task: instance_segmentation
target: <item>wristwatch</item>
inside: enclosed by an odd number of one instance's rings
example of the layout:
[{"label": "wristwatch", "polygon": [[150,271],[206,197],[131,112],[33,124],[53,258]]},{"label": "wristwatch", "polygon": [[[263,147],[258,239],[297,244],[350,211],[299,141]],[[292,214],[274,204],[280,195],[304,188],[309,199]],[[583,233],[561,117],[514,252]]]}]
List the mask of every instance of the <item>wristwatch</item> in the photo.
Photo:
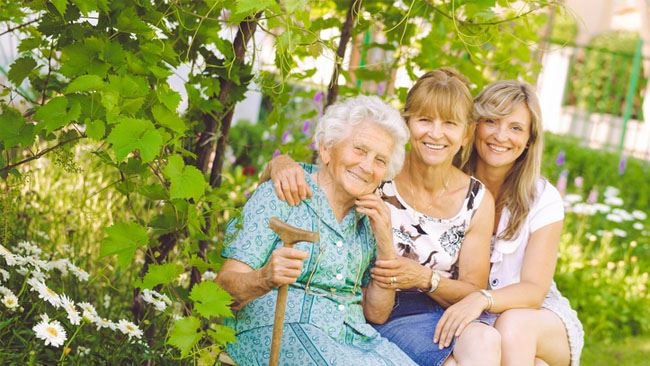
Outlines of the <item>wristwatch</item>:
[{"label": "wristwatch", "polygon": [[431,282],[431,286],[428,291],[429,293],[433,293],[438,287],[440,280],[440,275],[438,271],[434,269],[432,269]]}]

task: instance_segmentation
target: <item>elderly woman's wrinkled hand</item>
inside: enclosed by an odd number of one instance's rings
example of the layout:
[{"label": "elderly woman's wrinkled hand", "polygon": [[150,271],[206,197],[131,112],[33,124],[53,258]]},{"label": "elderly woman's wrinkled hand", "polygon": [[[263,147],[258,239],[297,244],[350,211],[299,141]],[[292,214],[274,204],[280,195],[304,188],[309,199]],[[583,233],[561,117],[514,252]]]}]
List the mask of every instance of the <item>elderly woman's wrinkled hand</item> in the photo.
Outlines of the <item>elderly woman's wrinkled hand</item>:
[{"label": "elderly woman's wrinkled hand", "polygon": [[304,171],[299,164],[289,157],[285,155],[279,155],[272,160],[271,172],[270,176],[276,193],[281,200],[286,202],[290,205],[294,206],[299,204],[303,200],[312,196],[311,190],[307,183],[304,175]]},{"label": "elderly woman's wrinkled hand", "polygon": [[261,281],[269,290],[278,287],[282,285],[295,283],[302,271],[303,265],[303,261],[310,255],[306,252],[293,248],[282,247],[273,251],[269,260],[260,270]]},{"label": "elderly woman's wrinkled hand", "polygon": [[418,262],[408,258],[399,256],[394,259],[388,260],[377,260],[374,267],[371,270],[371,277],[380,287],[394,289],[409,289],[418,288],[423,289],[430,286],[431,270],[419,264]]},{"label": "elderly woman's wrinkled hand", "polygon": [[368,216],[373,233],[377,242],[378,257],[389,258],[393,258],[395,254],[392,242],[391,216],[389,208],[379,196],[373,193],[357,197],[355,202],[357,212]]},{"label": "elderly woman's wrinkled hand", "polygon": [[454,336],[459,337],[466,326],[479,317],[489,304],[488,300],[478,292],[472,292],[460,301],[451,306],[446,309],[443,315],[437,324],[434,334],[433,342],[438,343],[440,348],[447,347],[452,341]]}]

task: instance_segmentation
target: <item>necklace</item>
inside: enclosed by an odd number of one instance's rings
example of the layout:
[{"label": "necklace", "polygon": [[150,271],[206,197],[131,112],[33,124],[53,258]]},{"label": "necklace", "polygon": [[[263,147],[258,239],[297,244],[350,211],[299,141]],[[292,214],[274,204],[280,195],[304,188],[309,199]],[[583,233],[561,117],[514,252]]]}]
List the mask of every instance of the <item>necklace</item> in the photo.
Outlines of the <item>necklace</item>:
[{"label": "necklace", "polygon": [[[423,213],[427,213],[434,205],[438,199],[448,192],[449,189],[450,175],[449,173],[443,181],[443,188],[439,193],[435,194],[433,198],[431,203],[422,210],[418,210],[419,203],[410,205],[415,208],[415,209]],[[414,203],[419,202],[417,197],[413,188],[414,184],[413,183],[413,165],[409,160],[409,176],[411,179],[411,184],[407,185],[410,191],[413,204]]]},{"label": "necklace", "polygon": [[[351,293],[342,292],[337,292],[336,288],[325,289],[310,287],[312,279],[321,262],[323,253],[326,248],[322,241],[323,234],[321,234],[318,241],[319,252],[317,256],[313,267],[309,275],[304,288],[306,293],[313,296],[322,297],[329,297],[341,299],[347,301],[352,301],[356,300],[360,281],[361,269],[365,258],[363,249],[361,245],[360,259],[357,267],[357,271],[352,291]],[[320,234],[321,232],[321,216],[322,218],[321,203],[322,195],[316,189],[314,199],[316,199],[317,213],[317,229]],[[353,219],[353,244],[352,255],[357,257],[357,240],[356,236],[357,232],[357,224],[358,218],[355,211]],[[320,188],[318,184],[320,171],[316,173],[316,184],[318,188]]]}]

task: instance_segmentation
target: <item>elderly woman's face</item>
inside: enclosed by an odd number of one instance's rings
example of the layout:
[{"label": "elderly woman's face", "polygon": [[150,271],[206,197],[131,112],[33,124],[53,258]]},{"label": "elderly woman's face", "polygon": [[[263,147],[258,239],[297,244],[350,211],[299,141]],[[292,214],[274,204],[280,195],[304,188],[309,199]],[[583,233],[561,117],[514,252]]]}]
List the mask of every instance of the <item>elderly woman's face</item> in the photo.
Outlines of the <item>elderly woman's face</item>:
[{"label": "elderly woman's face", "polygon": [[379,185],[386,175],[390,158],[394,145],[394,140],[390,133],[383,128],[374,123],[368,122],[363,122],[354,128],[348,137],[340,141],[333,146],[321,148],[321,158],[336,184],[352,197],[356,197],[373,192]]}]

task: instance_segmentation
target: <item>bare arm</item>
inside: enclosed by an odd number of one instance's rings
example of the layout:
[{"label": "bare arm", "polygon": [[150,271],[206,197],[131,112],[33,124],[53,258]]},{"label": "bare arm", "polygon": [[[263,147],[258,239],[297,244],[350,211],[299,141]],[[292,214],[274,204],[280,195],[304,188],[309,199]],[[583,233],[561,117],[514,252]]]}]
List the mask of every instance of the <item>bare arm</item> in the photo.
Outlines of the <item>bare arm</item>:
[{"label": "bare arm", "polygon": [[271,179],[278,198],[292,206],[297,205],[303,200],[312,196],[311,190],[305,179],[304,172],[300,165],[287,155],[279,155],[271,160],[265,168],[260,177],[260,183]]},{"label": "bare arm", "polygon": [[[369,218],[376,241],[377,247],[377,260],[389,260],[395,258],[395,253],[393,245],[390,211],[384,202],[376,194],[369,194],[358,198],[356,202],[358,212],[366,214]],[[364,314],[368,321],[378,324],[384,323],[389,317],[393,307],[395,299],[395,288],[382,288],[373,280],[371,280],[364,294],[363,304]]]},{"label": "bare arm", "polygon": [[[428,295],[443,307],[447,307],[459,301],[468,294],[486,286],[489,272],[489,256],[491,229],[493,225],[494,203],[492,196],[487,192],[472,220],[464,238],[459,257],[459,278],[455,280],[447,278],[441,278],[437,289]],[[418,288],[424,291],[430,290],[431,284],[432,269],[421,265],[417,261],[401,257],[388,261],[378,261],[372,270],[373,278],[382,286],[386,288],[394,287],[390,280],[394,276],[397,280],[397,288],[404,289]]]},{"label": "bare arm", "polygon": [[216,281],[219,285],[233,296],[234,300],[233,307],[237,310],[241,309],[243,306],[254,299],[263,295],[275,288],[284,284],[290,284],[295,282],[301,273],[304,259],[307,258],[308,254],[297,249],[289,248],[279,248],[273,252],[270,258],[264,266],[257,270],[242,262],[234,259],[227,259],[219,272]]}]

